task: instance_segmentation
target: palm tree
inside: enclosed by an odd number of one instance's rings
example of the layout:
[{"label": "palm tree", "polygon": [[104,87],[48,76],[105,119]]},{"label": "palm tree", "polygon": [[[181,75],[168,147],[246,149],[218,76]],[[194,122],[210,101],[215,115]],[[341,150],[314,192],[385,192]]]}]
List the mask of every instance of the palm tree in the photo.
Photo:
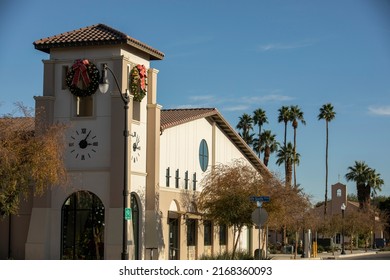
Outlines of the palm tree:
[{"label": "palm tree", "polygon": [[265,130],[260,136],[259,140],[262,151],[264,151],[264,157],[263,161],[266,167],[267,165],[268,167],[269,158],[271,153],[275,152],[278,150],[279,144],[276,140],[276,135],[274,134],[269,130]]},{"label": "palm tree", "polygon": [[355,161],[355,165],[348,167],[349,172],[345,176],[348,181],[355,181],[357,189],[357,195],[359,203],[359,208],[362,209],[369,208],[370,204],[370,200],[371,188],[376,192],[376,190],[381,190],[381,187],[384,183],[383,179],[381,178],[379,173],[376,173],[375,169],[371,169],[364,161]]},{"label": "palm tree", "polygon": [[286,106],[282,106],[278,111],[279,113],[278,117],[278,121],[279,123],[284,122],[285,129],[284,130],[284,144],[283,142],[284,147],[286,147],[287,135],[287,125],[290,120],[290,108]]},{"label": "palm tree", "polygon": [[368,177],[367,185],[370,190],[375,196],[377,193],[377,191],[381,191],[382,189],[380,188],[384,185],[384,181],[381,177],[381,174],[376,172],[376,170],[375,169],[371,169],[371,171]]},{"label": "palm tree", "polygon": [[[303,113],[297,105],[295,106],[291,106],[290,109],[290,121],[292,122],[292,126],[294,130],[294,148],[293,146],[294,154],[294,158],[296,155],[296,131],[298,127],[298,121],[305,125],[306,123],[304,119]],[[293,165],[294,169],[294,187],[297,187],[296,180],[296,162],[295,160]]]},{"label": "palm tree", "polygon": [[[261,131],[263,124],[268,123],[268,119],[267,118],[266,113],[263,109],[259,108],[253,112],[253,121],[256,126],[257,124],[259,128],[258,133],[258,142],[260,142],[259,140],[261,135]],[[261,150],[262,152],[261,145],[258,150],[257,150],[259,158],[261,157]]]},{"label": "palm tree", "polygon": [[[286,149],[287,137],[287,125],[290,120],[290,116],[291,112],[290,113],[290,108],[286,106],[282,106],[279,110],[278,108],[279,115],[278,116],[278,121],[279,123],[283,122],[284,124],[284,140],[283,145],[284,149]],[[287,166],[285,163],[285,174],[287,174]]]},{"label": "palm tree", "polygon": [[253,128],[253,119],[249,114],[245,113],[240,117],[239,118],[239,122],[236,127],[238,129],[242,131],[239,131],[239,134],[245,142],[249,145],[251,145],[253,141],[253,138],[254,134],[250,134],[250,132]]},{"label": "palm tree", "polygon": [[334,109],[331,103],[327,103],[329,104],[325,104],[320,108],[320,112],[318,116],[318,120],[325,120],[326,124],[326,155],[325,159],[326,163],[325,186],[325,196],[324,211],[324,215],[326,215],[327,211],[327,205],[328,185],[328,134],[328,126],[329,122],[333,120],[335,118],[335,114]]},{"label": "palm tree", "polygon": [[299,165],[300,155],[299,153],[294,154],[293,144],[290,142],[286,144],[286,147],[283,147],[278,151],[276,164],[280,165],[284,163],[286,167],[285,180],[285,186],[287,187],[291,187],[292,175],[292,167],[295,162]]}]

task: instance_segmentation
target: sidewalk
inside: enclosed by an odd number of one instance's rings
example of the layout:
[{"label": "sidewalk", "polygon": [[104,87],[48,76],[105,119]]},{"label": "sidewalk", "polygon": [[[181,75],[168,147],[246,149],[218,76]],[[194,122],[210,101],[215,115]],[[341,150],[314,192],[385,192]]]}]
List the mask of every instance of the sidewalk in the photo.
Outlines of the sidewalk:
[{"label": "sidewalk", "polygon": [[[334,255],[332,252],[328,252],[318,253],[318,255],[316,258],[310,257],[312,258],[302,258],[300,254],[298,254],[296,260],[315,260],[334,259],[338,259],[353,256],[367,255],[371,254],[375,254],[379,251],[375,250],[368,250],[367,252],[364,250],[353,250],[351,255],[351,250],[346,250],[346,254],[345,255],[341,255],[339,251],[334,253]],[[271,260],[294,260],[294,254],[270,254],[269,256]]]}]

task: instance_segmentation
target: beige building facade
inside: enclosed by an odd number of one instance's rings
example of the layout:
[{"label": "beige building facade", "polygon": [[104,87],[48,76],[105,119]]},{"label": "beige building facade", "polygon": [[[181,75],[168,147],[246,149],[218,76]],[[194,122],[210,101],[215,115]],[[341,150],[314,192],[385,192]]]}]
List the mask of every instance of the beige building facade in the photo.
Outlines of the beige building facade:
[{"label": "beige building facade", "polygon": [[[203,219],[197,209],[195,196],[202,190],[201,181],[205,174],[216,164],[227,164],[237,159],[244,160],[260,172],[270,172],[216,109],[212,108],[163,110],[157,102],[157,81],[159,70],[152,68],[152,62],[164,59],[163,53],[121,32],[102,24],[97,24],[35,41],[35,49],[48,53],[48,59],[43,60],[43,95],[34,97],[36,102],[36,131],[44,124],[60,123],[67,124],[65,161],[69,180],[60,186],[54,186],[41,197],[34,197],[22,209],[24,215],[12,217],[13,225],[9,220],[2,222],[2,232],[8,236],[8,241],[2,241],[1,257],[6,259],[6,250],[9,257],[24,259],[121,259],[124,213],[123,190],[125,185],[124,104],[120,95],[132,87],[130,78],[134,70],[144,66],[147,83],[145,97],[130,96],[128,124],[129,132],[127,182],[130,190],[129,199],[131,214],[127,216],[129,237],[128,248],[131,259],[198,259],[205,254],[217,254],[232,248],[233,230]],[[240,241],[240,249],[252,252],[257,246],[257,230],[246,228]],[[97,82],[93,78],[101,77],[104,64],[108,66],[109,89],[105,94],[92,88]],[[70,85],[78,88],[74,91],[70,90]]]}]

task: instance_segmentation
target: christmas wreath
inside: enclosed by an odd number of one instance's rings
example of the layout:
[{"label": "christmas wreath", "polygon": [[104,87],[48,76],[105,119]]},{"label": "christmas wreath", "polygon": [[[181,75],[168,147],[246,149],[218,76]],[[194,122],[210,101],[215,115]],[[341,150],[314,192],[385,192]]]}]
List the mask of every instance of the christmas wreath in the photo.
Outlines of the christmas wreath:
[{"label": "christmas wreath", "polygon": [[130,78],[129,76],[130,83],[130,87],[131,93],[134,97],[133,99],[140,102],[145,97],[146,93],[146,69],[144,65],[138,65],[134,67],[133,67],[130,73]]},{"label": "christmas wreath", "polygon": [[89,96],[95,93],[99,85],[99,71],[96,66],[92,63],[85,59],[83,60],[79,59],[76,60],[67,73],[66,78],[66,83],[71,93],[77,96],[82,97]]}]

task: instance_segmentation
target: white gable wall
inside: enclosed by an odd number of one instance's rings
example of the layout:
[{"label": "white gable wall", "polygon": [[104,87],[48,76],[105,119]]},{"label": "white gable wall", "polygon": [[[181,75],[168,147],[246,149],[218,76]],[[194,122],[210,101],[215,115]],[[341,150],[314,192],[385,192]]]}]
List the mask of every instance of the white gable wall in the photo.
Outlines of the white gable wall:
[{"label": "white gable wall", "polygon": [[[181,188],[184,188],[184,172],[188,170],[190,182],[190,186],[192,189],[192,175],[196,172],[198,182],[203,173],[199,164],[199,145],[202,139],[206,139],[209,150],[209,155],[211,155],[212,141],[212,125],[205,119],[201,119],[167,129],[163,133],[161,137],[160,178],[160,186],[166,186],[166,169],[170,167],[171,182],[170,186],[174,188],[175,172],[178,168],[180,171],[180,184]],[[209,159],[209,164],[211,164],[211,159]]]},{"label": "white gable wall", "polygon": [[217,128],[216,133],[216,143],[215,147],[216,151],[216,158],[215,163],[218,164],[229,164],[233,161],[237,159],[244,159],[246,163],[251,164],[249,162],[242,153],[226,135],[224,132]]},{"label": "white gable wall", "polygon": [[[166,186],[166,169],[170,166],[170,187],[175,187],[175,172],[178,168],[180,172],[180,188],[184,188],[184,172],[189,170],[189,178],[191,182],[190,186],[192,187],[192,175],[195,171],[197,175],[198,187],[205,173],[201,169],[199,161],[199,146],[202,139],[206,140],[209,152],[209,166],[206,173],[212,164],[229,164],[238,159],[243,159],[249,164],[249,162],[242,153],[220,128],[216,125],[215,134],[215,139],[213,140],[213,124],[204,118],[175,126],[164,130],[161,136],[161,143],[160,186]],[[215,147],[215,153],[213,151],[213,147]],[[215,159],[211,157],[215,154]],[[213,141],[216,143],[213,145]]]}]

